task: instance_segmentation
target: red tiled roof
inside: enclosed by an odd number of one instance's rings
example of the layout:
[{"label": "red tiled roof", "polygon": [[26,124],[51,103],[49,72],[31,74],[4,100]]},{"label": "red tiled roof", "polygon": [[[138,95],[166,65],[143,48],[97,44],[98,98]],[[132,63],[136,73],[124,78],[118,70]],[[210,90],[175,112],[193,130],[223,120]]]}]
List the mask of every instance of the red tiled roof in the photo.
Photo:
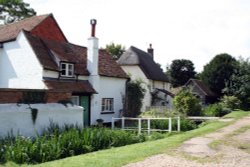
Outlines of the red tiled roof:
[{"label": "red tiled roof", "polygon": [[110,77],[126,78],[130,78],[129,77],[121,68],[115,61],[111,56],[106,50],[100,49],[99,52],[99,75]]},{"label": "red tiled roof", "polygon": [[[56,57],[61,61],[71,62],[75,64],[75,73],[81,75],[89,75],[87,68],[87,48],[69,43],[66,41],[59,41],[48,39],[43,38],[40,36],[34,35],[31,31],[38,26],[41,25],[40,23],[48,17],[53,15],[51,14],[49,15],[35,16],[18,22],[3,26],[0,26],[0,42],[10,41],[15,39],[20,31],[25,30],[23,31],[29,42],[38,59],[42,66],[46,69],[52,70],[59,71],[59,67],[56,61]],[[116,62],[111,57],[105,50],[99,50],[99,75],[110,77],[129,78],[126,74]]]},{"label": "red tiled roof", "polygon": [[0,42],[4,42],[14,40],[17,36],[21,30],[31,31],[34,28],[45,19],[49,16],[51,15],[49,14],[45,14],[47,15],[43,15],[31,17],[18,22],[13,23],[6,25],[4,25],[0,26]]},{"label": "red tiled roof", "polygon": [[87,81],[74,81],[56,80],[44,80],[44,82],[48,88],[49,90],[58,91],[67,91],[77,93],[97,93],[93,88],[89,82]]},{"label": "red tiled roof", "polygon": [[38,37],[36,37],[27,32],[25,32],[25,34],[29,42],[41,64],[44,68],[51,70],[59,71],[60,70],[58,65],[56,64],[55,59],[55,54],[60,60],[61,61],[65,61],[75,63],[75,72],[76,74],[85,75],[89,75],[89,73],[87,69],[87,60],[86,62],[87,56],[87,48],[75,45],[70,43],[47,40],[43,40]]},{"label": "red tiled roof", "polygon": [[[41,39],[32,35],[28,32],[24,32],[29,42],[37,56],[42,66],[47,69],[52,70],[59,71],[59,68],[54,59],[54,56],[56,56],[62,61],[70,62],[75,63],[75,71],[77,74],[84,75],[89,75],[89,73],[87,69],[87,48],[85,47],[75,45],[70,43],[47,40]],[[99,49],[99,75],[103,76],[112,77],[125,78],[129,78],[126,74],[116,62],[111,57],[106,51],[101,49],[100,51]]]}]

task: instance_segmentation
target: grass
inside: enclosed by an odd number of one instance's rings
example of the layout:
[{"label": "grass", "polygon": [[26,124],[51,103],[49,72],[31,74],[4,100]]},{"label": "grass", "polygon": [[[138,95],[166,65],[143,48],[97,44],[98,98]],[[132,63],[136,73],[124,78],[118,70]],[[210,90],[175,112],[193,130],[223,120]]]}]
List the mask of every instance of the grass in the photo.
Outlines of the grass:
[{"label": "grass", "polygon": [[228,118],[239,119],[245,116],[248,116],[249,115],[249,111],[236,110],[236,111],[230,113],[224,116],[223,118]]},{"label": "grass", "polygon": [[[95,167],[119,167],[127,164],[133,162],[139,161],[149,156],[162,153],[166,153],[179,146],[185,141],[189,139],[197,136],[201,136],[209,133],[228,125],[233,122],[226,122],[212,121],[207,124],[201,128],[186,132],[175,135],[162,139],[154,141],[150,141],[143,143],[136,144],[115,148],[104,150],[86,154],[81,155],[58,160],[36,165],[21,165],[24,166],[29,166],[36,167],[34,166],[45,167],[69,167],[67,166],[74,167],[80,166]],[[246,116],[244,112],[237,111],[237,113],[232,113],[229,118],[234,118],[238,119],[244,116]],[[12,167],[19,166],[13,163],[9,162],[4,165],[4,167]]]}]

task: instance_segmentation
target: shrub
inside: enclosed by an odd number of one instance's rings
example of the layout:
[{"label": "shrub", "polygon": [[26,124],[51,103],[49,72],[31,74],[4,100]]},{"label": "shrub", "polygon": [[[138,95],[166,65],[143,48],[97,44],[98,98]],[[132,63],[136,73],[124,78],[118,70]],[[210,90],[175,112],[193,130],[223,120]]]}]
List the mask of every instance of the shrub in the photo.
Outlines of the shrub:
[{"label": "shrub", "polygon": [[125,108],[126,108],[124,114],[125,116],[130,117],[137,117],[141,112],[141,108],[143,104],[143,99],[146,92],[146,90],[143,85],[143,82],[139,80],[135,80],[137,81],[130,81],[127,85],[126,101]]},{"label": "shrub", "polygon": [[[191,120],[187,119],[183,117],[180,121],[180,125],[181,131],[187,131],[192,130],[197,128],[197,125]],[[151,120],[151,128],[156,129],[168,129],[168,120]],[[172,119],[172,130],[177,130],[177,119]]]},{"label": "shrub", "polygon": [[177,111],[183,114],[190,116],[197,116],[201,115],[201,107],[199,99],[197,99],[189,90],[183,89],[185,90],[180,91],[175,97],[173,102],[175,107]]},{"label": "shrub", "polygon": [[203,112],[205,116],[213,116],[220,117],[225,115],[231,112],[232,111],[225,108],[224,109],[220,103],[214,103],[216,104],[212,104],[205,108]]},{"label": "shrub", "polygon": [[221,104],[223,108],[227,108],[233,110],[239,108],[241,104],[241,102],[237,97],[233,96],[223,96],[220,100],[220,104]]}]

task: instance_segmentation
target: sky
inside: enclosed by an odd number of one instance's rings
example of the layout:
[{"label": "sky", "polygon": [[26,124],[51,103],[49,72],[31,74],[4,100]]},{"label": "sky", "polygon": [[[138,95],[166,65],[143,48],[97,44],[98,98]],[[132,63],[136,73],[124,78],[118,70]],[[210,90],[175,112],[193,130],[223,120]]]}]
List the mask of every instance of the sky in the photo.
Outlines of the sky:
[{"label": "sky", "polygon": [[227,53],[236,58],[240,56],[244,58],[250,58],[250,0],[69,0],[23,0],[27,3],[37,12],[37,15],[52,13],[69,41],[69,42],[87,47],[87,40],[91,33],[90,19],[97,19],[96,35],[99,39],[99,45],[103,48],[112,42],[123,45],[127,48],[134,46],[146,52],[150,42],[154,49],[154,60],[162,65],[163,70],[170,65],[173,60],[178,59],[187,59],[193,61],[196,72],[201,72],[203,68],[216,54]]}]

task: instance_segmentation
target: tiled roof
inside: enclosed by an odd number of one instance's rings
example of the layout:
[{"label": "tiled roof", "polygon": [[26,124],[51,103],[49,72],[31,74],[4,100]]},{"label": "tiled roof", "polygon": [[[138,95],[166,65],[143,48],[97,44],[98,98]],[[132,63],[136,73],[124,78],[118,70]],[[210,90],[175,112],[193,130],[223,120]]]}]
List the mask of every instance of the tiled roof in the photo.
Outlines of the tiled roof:
[{"label": "tiled roof", "polygon": [[[82,75],[89,75],[89,73],[87,69],[87,48],[69,43],[67,42],[61,42],[41,39],[32,35],[28,32],[24,32],[29,42],[37,56],[42,66],[47,69],[52,70],[59,71],[59,68],[55,61],[55,56],[61,60],[59,61],[62,61],[71,62],[75,64],[75,73]],[[100,51],[99,49],[99,75],[103,76],[112,77],[125,78],[129,78],[126,74],[116,62],[111,57],[106,51],[101,49]]]},{"label": "tiled roof", "polygon": [[[3,42],[14,40],[21,31],[23,31],[29,42],[33,50],[42,66],[46,69],[52,70],[59,71],[59,67],[56,61],[56,57],[61,61],[71,62],[75,64],[75,73],[81,75],[89,75],[87,68],[87,48],[70,43],[66,41],[57,41],[49,39],[46,39],[36,35],[32,35],[31,30],[38,27],[42,21],[49,17],[53,15],[51,14],[47,15],[44,15],[31,17],[18,22],[13,23],[8,25],[0,26],[0,43]],[[105,50],[99,50],[99,74],[103,76],[125,78],[130,78],[126,74],[116,62],[111,57]]]},{"label": "tiled roof", "polygon": [[36,37],[27,32],[25,32],[25,34],[29,42],[41,64],[45,69],[59,71],[59,67],[56,62],[54,56],[56,55],[61,61],[65,61],[75,63],[75,73],[82,75],[89,75],[89,73],[87,69],[87,60],[86,62],[87,56],[87,50],[85,47],[81,47],[70,43],[54,41],[41,39],[38,37]]},{"label": "tiled roof", "polygon": [[154,62],[152,55],[137,48],[133,46],[132,46],[119,58],[118,63],[118,64],[123,65],[138,65],[144,73],[148,79],[167,82],[169,81],[167,77],[163,72],[161,68]]},{"label": "tiled roof", "polygon": [[17,36],[21,30],[31,31],[34,28],[45,19],[49,16],[50,16],[48,13],[47,15],[43,15],[31,17],[18,22],[13,23],[6,25],[4,25],[0,26],[0,42],[4,42],[14,40]]},{"label": "tiled roof", "polygon": [[216,94],[210,90],[211,89],[200,80],[195,79],[191,79],[185,84],[186,86],[191,82],[192,82],[198,86],[205,94],[206,96],[215,97],[216,97]]},{"label": "tiled roof", "polygon": [[99,75],[103,76],[112,77],[125,78],[129,78],[129,77],[121,68],[115,61],[111,56],[106,50],[100,49],[99,52]]},{"label": "tiled roof", "polygon": [[50,90],[57,91],[61,91],[65,92],[65,91],[69,92],[78,93],[97,93],[93,88],[89,82],[87,81],[80,81],[62,80],[44,80],[44,82],[48,88]]}]

